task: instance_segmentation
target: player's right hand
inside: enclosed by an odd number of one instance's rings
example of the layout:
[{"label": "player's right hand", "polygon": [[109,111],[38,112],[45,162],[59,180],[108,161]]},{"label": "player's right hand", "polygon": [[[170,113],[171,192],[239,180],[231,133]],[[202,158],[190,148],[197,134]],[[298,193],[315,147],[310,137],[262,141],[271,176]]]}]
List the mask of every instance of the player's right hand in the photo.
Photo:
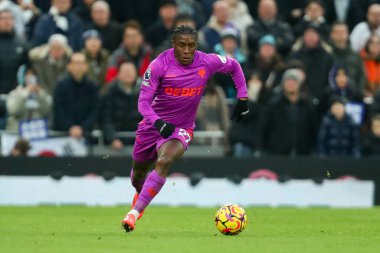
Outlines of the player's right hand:
[{"label": "player's right hand", "polygon": [[172,135],[175,129],[175,127],[172,123],[166,122],[163,120],[159,119],[154,122],[154,126],[163,138],[167,138]]}]

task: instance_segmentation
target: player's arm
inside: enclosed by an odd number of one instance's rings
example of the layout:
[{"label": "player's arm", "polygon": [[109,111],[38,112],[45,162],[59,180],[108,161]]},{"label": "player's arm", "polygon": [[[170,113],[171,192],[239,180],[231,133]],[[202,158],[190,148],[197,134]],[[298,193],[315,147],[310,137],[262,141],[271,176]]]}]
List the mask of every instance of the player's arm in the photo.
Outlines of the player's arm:
[{"label": "player's arm", "polygon": [[248,104],[248,97],[246,81],[241,67],[239,63],[235,59],[228,57],[215,54],[209,54],[208,57],[209,57],[208,62],[211,64],[207,65],[211,68],[212,73],[218,72],[227,74],[231,75],[237,90],[237,94],[238,100],[233,112],[231,119],[235,119],[239,122],[243,118],[249,113]]},{"label": "player's arm", "polygon": [[154,125],[159,132],[162,137],[166,138],[170,136],[175,130],[175,126],[168,122],[163,121],[155,112],[152,107],[152,103],[158,88],[159,88],[160,81],[163,75],[163,67],[161,63],[157,61],[153,61],[148,68],[145,73],[143,77],[140,93],[138,101],[138,110],[147,122]]}]

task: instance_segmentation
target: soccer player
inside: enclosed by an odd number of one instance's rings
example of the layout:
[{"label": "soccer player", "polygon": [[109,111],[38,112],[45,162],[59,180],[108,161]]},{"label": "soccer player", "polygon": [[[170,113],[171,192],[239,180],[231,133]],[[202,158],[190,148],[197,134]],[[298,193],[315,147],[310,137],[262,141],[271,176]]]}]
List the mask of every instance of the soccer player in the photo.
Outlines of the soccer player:
[{"label": "soccer player", "polygon": [[[239,121],[248,114],[246,82],[241,68],[238,62],[231,58],[213,54],[207,54],[196,50],[198,37],[196,29],[190,26],[177,26],[173,32],[172,48],[163,52],[150,64],[143,77],[138,103],[138,109],[144,118],[138,125],[132,158],[131,181],[136,190],[131,209],[122,221],[122,225],[126,232],[134,231],[136,220],[141,217],[143,211],[152,200],[159,192],[165,183],[169,171],[174,161],[180,158],[184,153],[193,136],[197,108],[200,102],[207,81],[215,72],[219,72],[231,74],[236,87],[238,100],[231,118]],[[148,172],[154,165],[154,169],[150,173]]]}]

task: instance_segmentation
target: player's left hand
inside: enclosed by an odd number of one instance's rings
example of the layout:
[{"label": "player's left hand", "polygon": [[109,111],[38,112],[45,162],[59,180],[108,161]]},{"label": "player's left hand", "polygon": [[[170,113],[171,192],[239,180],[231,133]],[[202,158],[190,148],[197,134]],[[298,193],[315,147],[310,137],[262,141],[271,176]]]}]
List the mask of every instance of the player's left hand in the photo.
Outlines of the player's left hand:
[{"label": "player's left hand", "polygon": [[249,111],[248,104],[248,100],[246,99],[239,99],[234,109],[233,113],[231,117],[231,120],[234,120],[236,117],[236,121],[239,122],[245,117],[248,115]]}]

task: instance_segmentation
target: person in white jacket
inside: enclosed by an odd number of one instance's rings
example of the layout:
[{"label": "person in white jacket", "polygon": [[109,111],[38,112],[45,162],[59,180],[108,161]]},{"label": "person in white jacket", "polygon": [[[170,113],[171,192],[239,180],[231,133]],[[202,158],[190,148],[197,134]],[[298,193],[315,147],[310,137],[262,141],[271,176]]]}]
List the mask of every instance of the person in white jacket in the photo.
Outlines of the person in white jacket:
[{"label": "person in white jacket", "polygon": [[30,120],[37,119],[48,119],[52,108],[52,99],[50,95],[44,90],[40,86],[36,77],[33,70],[25,65],[22,65],[18,72],[19,86],[12,91],[10,93],[7,98],[6,104],[8,115],[6,130],[11,131],[18,131],[20,121]]},{"label": "person in white jacket", "polygon": [[379,35],[380,37],[380,4],[373,4],[369,7],[367,15],[367,21],[360,22],[360,23],[355,26],[350,36],[350,40],[352,49],[357,52],[359,52],[364,48],[366,43],[372,34],[375,33]]}]

